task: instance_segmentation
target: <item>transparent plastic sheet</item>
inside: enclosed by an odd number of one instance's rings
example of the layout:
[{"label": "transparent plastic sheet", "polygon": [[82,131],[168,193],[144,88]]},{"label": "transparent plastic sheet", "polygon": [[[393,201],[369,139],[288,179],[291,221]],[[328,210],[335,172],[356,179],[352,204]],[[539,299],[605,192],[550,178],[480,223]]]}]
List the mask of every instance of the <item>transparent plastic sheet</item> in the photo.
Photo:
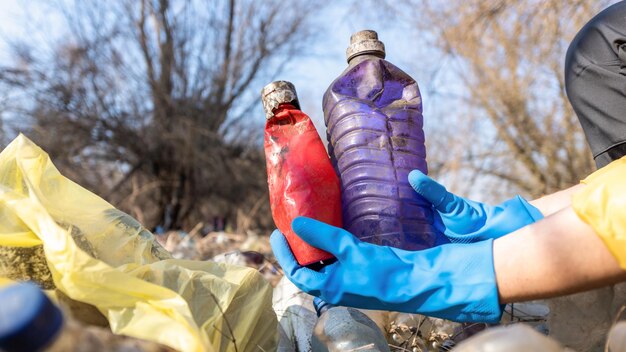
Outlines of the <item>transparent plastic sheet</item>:
[{"label": "transparent plastic sheet", "polygon": [[254,269],[224,264],[173,259],[137,221],[60,174],[46,153],[21,134],[0,155],[0,249],[30,249],[42,247],[54,286],[72,299],[93,305],[106,316],[113,332],[157,342],[182,351],[228,351],[275,350],[277,341],[277,320],[271,306],[272,287]]},{"label": "transparent plastic sheet", "polygon": [[626,270],[626,156],[615,161],[593,173],[582,182],[587,185],[573,196],[572,205],[574,210],[581,219],[592,227],[618,261],[622,268]]}]

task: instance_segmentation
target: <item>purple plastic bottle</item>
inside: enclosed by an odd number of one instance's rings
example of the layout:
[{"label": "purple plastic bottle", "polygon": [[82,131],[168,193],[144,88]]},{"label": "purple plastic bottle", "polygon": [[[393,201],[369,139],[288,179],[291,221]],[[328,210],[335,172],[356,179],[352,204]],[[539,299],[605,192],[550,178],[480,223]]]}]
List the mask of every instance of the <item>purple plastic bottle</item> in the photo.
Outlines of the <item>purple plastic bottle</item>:
[{"label": "purple plastic bottle", "polygon": [[377,32],[366,30],[353,34],[347,53],[348,67],[330,86],[324,95],[323,106],[331,159],[341,181],[344,228],[365,242],[411,250],[418,250],[434,246],[440,236],[434,227],[431,205],[412,189],[407,178],[410,171],[418,169],[427,174],[425,143],[423,128],[422,103],[418,85],[410,76],[384,59],[385,55],[384,44],[378,40]]}]

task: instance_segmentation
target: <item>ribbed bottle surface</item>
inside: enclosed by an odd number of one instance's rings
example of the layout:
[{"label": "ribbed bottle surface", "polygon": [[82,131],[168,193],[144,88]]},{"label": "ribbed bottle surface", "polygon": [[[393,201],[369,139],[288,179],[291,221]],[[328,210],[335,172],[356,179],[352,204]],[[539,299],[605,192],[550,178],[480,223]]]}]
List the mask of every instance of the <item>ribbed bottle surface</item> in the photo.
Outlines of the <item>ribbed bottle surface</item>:
[{"label": "ribbed bottle surface", "polygon": [[433,247],[438,233],[433,226],[433,216],[430,204],[414,191],[408,181],[408,173],[416,168],[427,174],[426,156],[421,97],[417,83],[408,75],[384,59],[370,56],[348,67],[341,76],[334,81],[325,93],[323,105],[330,155],[333,165],[341,180],[344,228],[363,240],[371,243],[412,250],[416,250]]}]

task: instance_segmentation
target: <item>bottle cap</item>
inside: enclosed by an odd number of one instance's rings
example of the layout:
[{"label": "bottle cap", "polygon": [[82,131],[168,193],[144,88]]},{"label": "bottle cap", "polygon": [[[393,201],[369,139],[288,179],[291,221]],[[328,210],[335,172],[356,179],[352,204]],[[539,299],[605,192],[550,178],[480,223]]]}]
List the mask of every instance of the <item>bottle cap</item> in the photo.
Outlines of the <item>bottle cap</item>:
[{"label": "bottle cap", "polygon": [[355,57],[367,54],[374,55],[384,59],[385,57],[385,50],[384,43],[378,40],[378,34],[372,30],[363,30],[353,34],[350,39],[350,44],[346,51],[346,55],[348,63]]},{"label": "bottle cap", "polygon": [[318,318],[323,313],[330,308],[334,307],[335,306],[331,304],[326,302],[318,297],[314,297],[313,301],[313,305],[316,311]]},{"label": "bottle cap", "polygon": [[0,336],[0,350],[11,352],[32,351],[40,350],[51,342],[59,332],[63,324],[63,317],[61,312],[37,286],[31,283],[21,283],[8,286],[0,290]]},{"label": "bottle cap", "polygon": [[286,81],[275,81],[265,86],[261,92],[261,100],[268,120],[272,118],[274,115],[273,111],[282,103],[292,103],[296,108],[300,109],[299,103],[294,85],[290,82]]}]

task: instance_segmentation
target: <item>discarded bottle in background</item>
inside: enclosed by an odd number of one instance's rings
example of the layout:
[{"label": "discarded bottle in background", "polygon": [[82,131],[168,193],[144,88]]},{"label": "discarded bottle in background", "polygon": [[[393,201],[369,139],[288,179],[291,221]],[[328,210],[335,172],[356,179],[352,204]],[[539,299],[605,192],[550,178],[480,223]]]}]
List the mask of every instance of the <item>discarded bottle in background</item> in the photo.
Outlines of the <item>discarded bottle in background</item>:
[{"label": "discarded bottle in background", "polygon": [[408,181],[408,173],[416,168],[427,174],[425,143],[423,128],[422,102],[418,85],[410,76],[384,59],[385,49],[376,32],[367,30],[353,34],[347,53],[348,67],[330,86],[324,95],[323,106],[331,160],[341,180],[344,228],[366,242],[411,250],[416,250],[432,247],[442,237],[434,227],[431,205],[413,190]]},{"label": "discarded bottle in background", "polygon": [[[77,320],[62,301],[57,302],[63,309],[53,303],[41,289],[30,281],[25,283],[15,283],[0,288],[0,352],[35,352],[39,351],[54,352],[70,352],[74,351],[89,352],[93,351],[126,352],[138,351],[147,352],[167,352],[175,350],[154,342],[131,337],[112,334],[110,327],[94,326]],[[58,298],[60,291],[55,291],[54,295]]]},{"label": "discarded bottle in background", "polygon": [[10,352],[42,351],[43,350],[56,352],[73,350],[74,345],[70,335],[63,332],[63,316],[60,309],[35,285],[30,283],[22,283],[8,286],[0,290],[0,336],[0,350]]},{"label": "discarded bottle in background", "polygon": [[316,266],[322,261],[331,259],[332,255],[309,245],[298,237],[291,228],[291,222],[295,217],[306,216],[338,227],[342,227],[341,210],[341,198],[339,182],[323,144],[310,118],[301,111],[294,86],[289,81],[275,81],[262,89],[262,100],[267,119],[264,140],[270,200],[273,218],[277,227],[285,236],[296,259],[300,265],[311,265]]},{"label": "discarded bottle in background", "polygon": [[390,351],[387,342],[381,331],[375,323],[363,313],[356,309],[347,307],[340,307],[329,304],[318,298],[315,298],[313,303],[319,318],[313,330],[311,341],[311,348],[313,352],[329,352],[352,351],[366,352],[385,351]]}]

